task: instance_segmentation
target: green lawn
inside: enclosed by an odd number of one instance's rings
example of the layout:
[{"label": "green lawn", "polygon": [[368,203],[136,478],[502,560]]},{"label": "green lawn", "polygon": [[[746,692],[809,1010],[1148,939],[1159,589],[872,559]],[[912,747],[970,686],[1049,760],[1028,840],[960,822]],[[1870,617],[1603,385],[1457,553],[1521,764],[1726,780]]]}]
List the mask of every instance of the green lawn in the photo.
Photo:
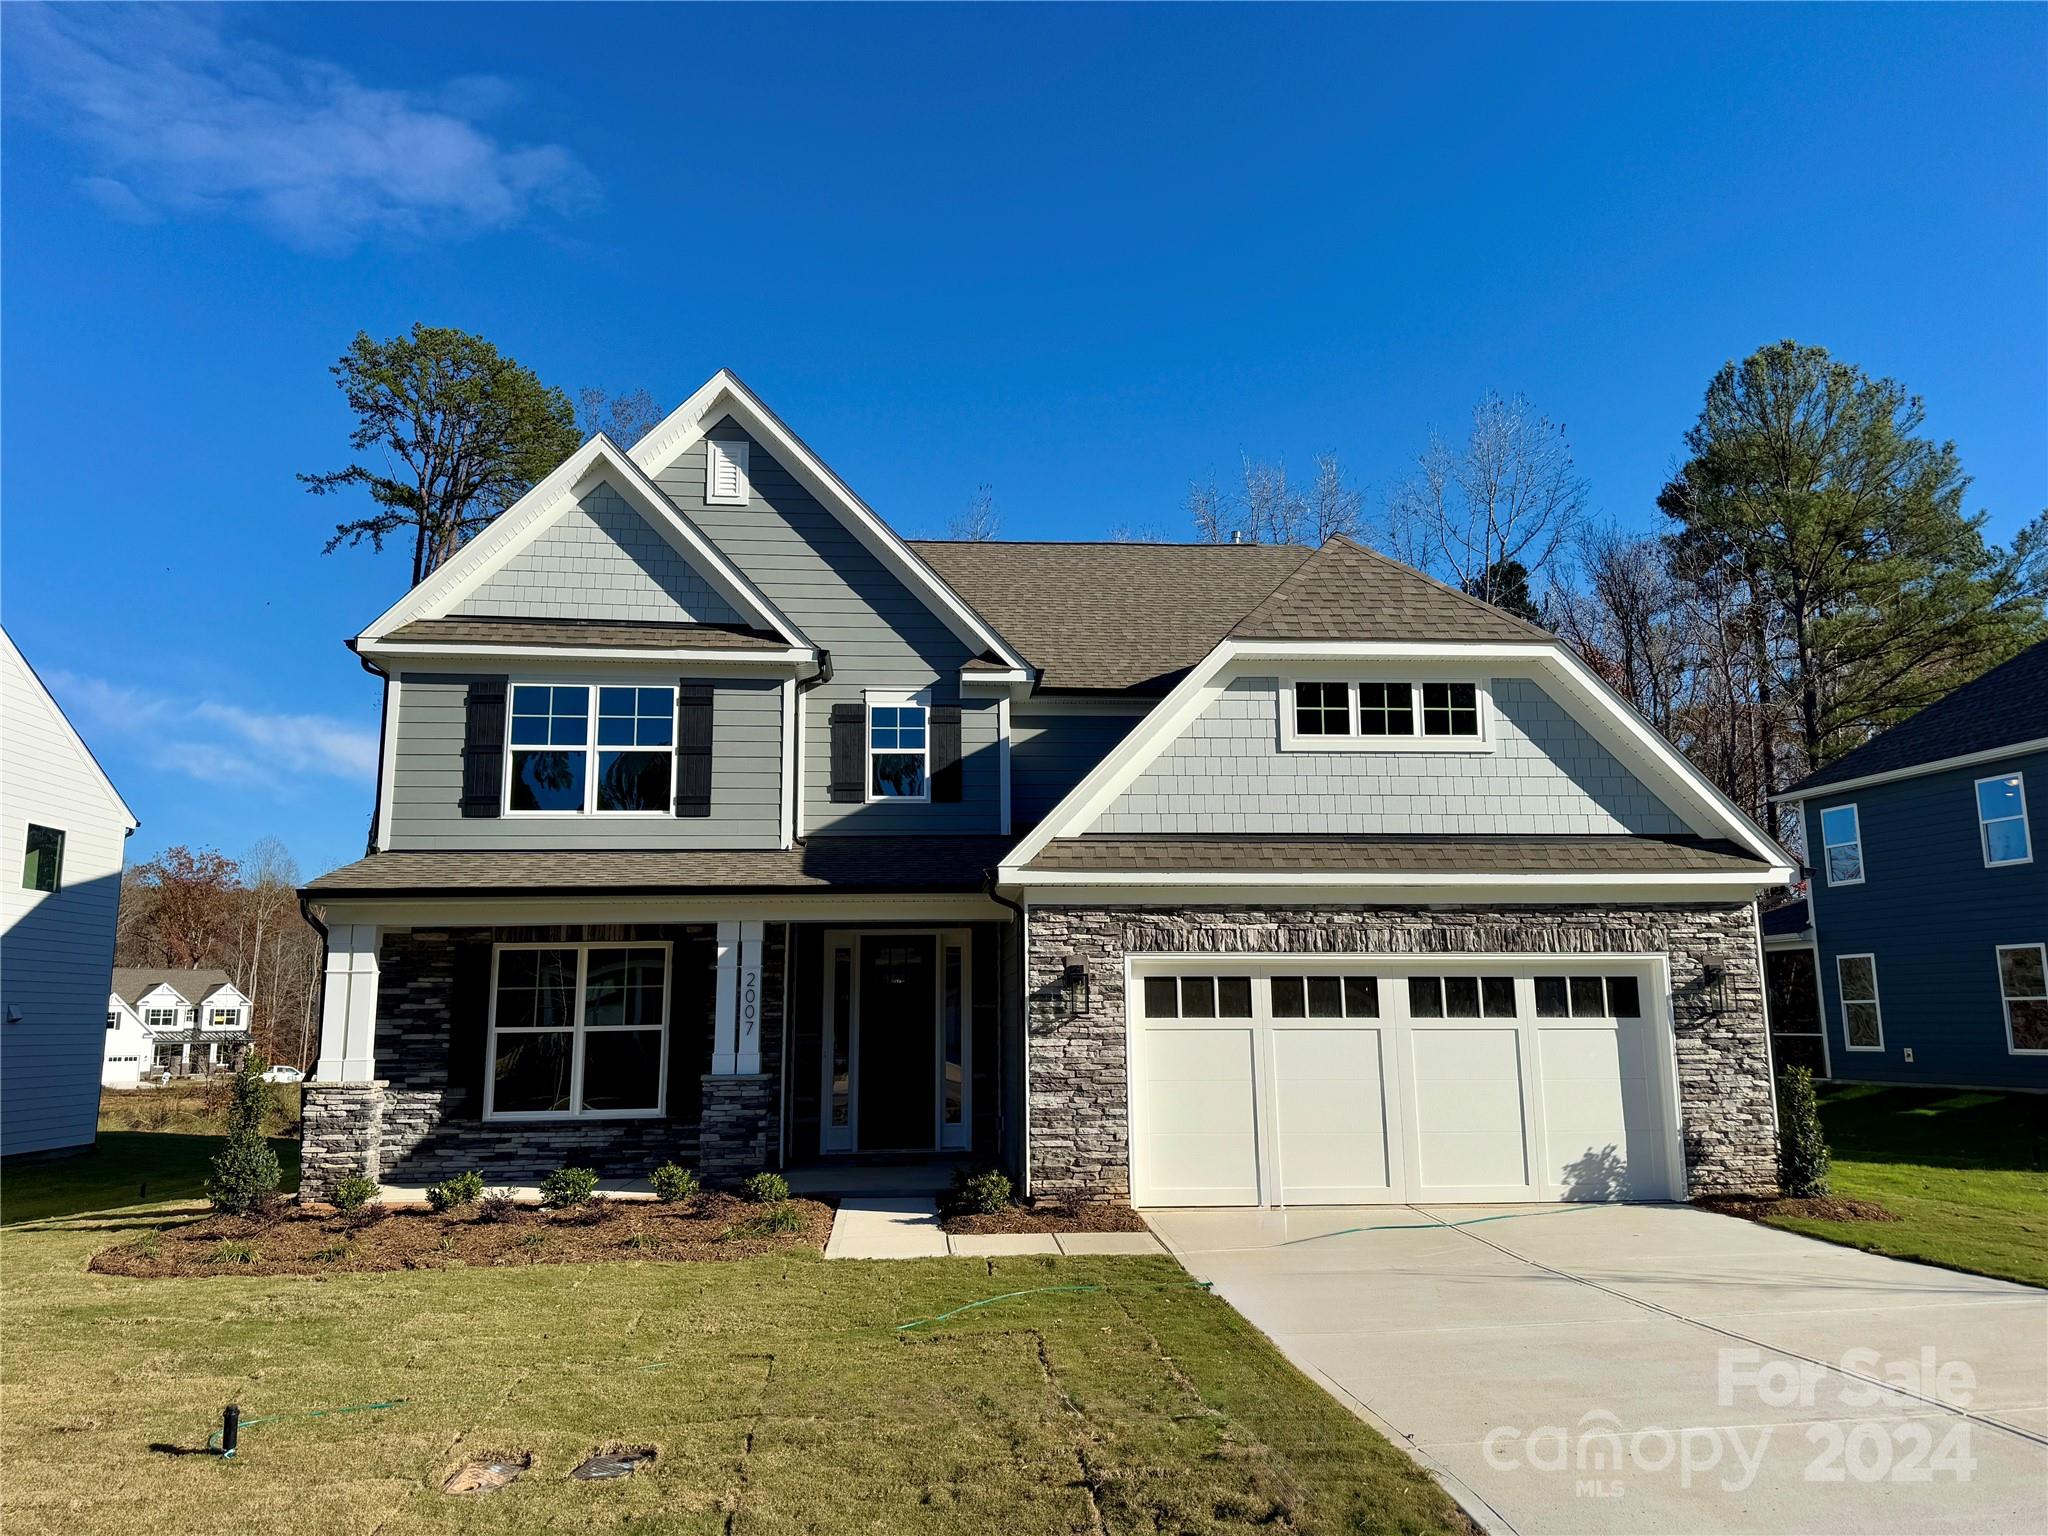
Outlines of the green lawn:
[{"label": "green lawn", "polygon": [[[0,1171],[0,1225],[116,1209],[148,1202],[202,1197],[212,1161],[222,1142],[216,1135],[100,1130],[95,1147],[78,1154]],[[289,1191],[297,1188],[298,1144],[296,1138],[272,1138]]]},{"label": "green lawn", "polygon": [[[672,1532],[1204,1532],[1263,1525],[1304,1532],[1463,1531],[1462,1517],[1415,1465],[1288,1366],[1256,1332],[1165,1258],[828,1263],[808,1255],[723,1264],[613,1264],[290,1279],[130,1280],[87,1273],[89,1254],[181,1214],[176,1208],[112,1211],[87,1196],[86,1166],[57,1164],[11,1171],[0,1251],[0,1485],[9,1536],[38,1532],[353,1532],[630,1530]],[[440,1493],[445,1477],[473,1454],[531,1451],[535,1466],[517,1485],[480,1499]],[[390,1409],[251,1425],[234,1462],[198,1453],[230,1399],[250,1418],[397,1399]],[[593,1449],[653,1444],[657,1463],[623,1483],[577,1484],[566,1473]],[[1025,1296],[906,1332],[896,1326],[1002,1292],[1072,1284],[1102,1288]],[[123,1144],[102,1153],[102,1191],[135,1178],[139,1153]],[[95,1213],[18,1221],[16,1213],[68,1209]]]},{"label": "green lawn", "polygon": [[1856,1084],[1820,1085],[1823,1123],[1833,1152],[1834,1193],[1879,1202],[1900,1218],[1896,1223],[1849,1223],[1773,1217],[1773,1225],[1882,1253],[2048,1287],[2048,1096],[1923,1090]]}]

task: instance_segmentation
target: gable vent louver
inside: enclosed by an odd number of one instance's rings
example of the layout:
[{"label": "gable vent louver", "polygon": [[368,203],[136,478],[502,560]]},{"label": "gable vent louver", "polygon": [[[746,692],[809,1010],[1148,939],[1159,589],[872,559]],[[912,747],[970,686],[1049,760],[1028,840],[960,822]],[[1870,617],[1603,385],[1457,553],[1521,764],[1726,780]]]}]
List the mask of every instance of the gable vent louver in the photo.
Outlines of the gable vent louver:
[{"label": "gable vent louver", "polygon": [[733,442],[706,439],[706,503],[717,505],[744,505],[750,500],[749,466],[749,443],[742,441]]}]

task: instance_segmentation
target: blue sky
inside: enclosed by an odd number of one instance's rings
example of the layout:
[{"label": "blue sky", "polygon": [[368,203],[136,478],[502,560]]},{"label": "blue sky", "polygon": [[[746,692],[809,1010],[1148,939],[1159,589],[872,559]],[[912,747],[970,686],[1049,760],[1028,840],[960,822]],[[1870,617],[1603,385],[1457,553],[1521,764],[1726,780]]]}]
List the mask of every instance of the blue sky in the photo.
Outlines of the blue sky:
[{"label": "blue sky", "polygon": [[901,531],[935,532],[987,482],[1011,536],[1092,537],[1124,522],[1183,537],[1186,483],[1257,454],[1297,465],[1333,450],[1378,499],[1436,427],[1455,432],[1482,390],[1521,391],[1565,425],[1602,517],[1644,528],[1713,368],[1781,336],[1820,344],[1925,396],[1931,432],[1955,440],[2000,538],[2048,504],[2048,11],[2042,7],[849,9],[334,7],[6,12],[0,418],[7,486],[0,612],[142,817],[132,858],[181,841],[238,852],[274,832],[310,873],[360,854],[371,800],[378,690],[341,645],[402,588],[403,554],[318,553],[337,505],[305,496],[293,472],[344,464],[348,419],[326,369],[358,328],[385,336],[420,320],[480,331],[562,388],[646,386],[671,405],[721,365],[736,369]]}]

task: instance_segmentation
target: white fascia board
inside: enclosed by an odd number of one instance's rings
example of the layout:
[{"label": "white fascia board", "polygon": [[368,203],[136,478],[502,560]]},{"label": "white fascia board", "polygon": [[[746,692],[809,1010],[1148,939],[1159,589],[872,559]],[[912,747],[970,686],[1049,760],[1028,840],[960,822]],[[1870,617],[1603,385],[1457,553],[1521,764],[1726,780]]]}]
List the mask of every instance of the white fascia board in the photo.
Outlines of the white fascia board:
[{"label": "white fascia board", "polygon": [[932,609],[964,643],[991,651],[1012,669],[1029,673],[1028,663],[819,458],[730,370],[722,369],[634,446],[632,457],[649,478],[659,474],[702,440],[709,427],[728,414],[764,445],[817,500],[835,512],[877,558],[912,589],[921,592]]},{"label": "white fascia board", "polygon": [[1028,671],[1014,670],[1004,672],[972,671],[963,670],[959,675],[960,686],[964,689],[986,689],[991,691],[1010,692],[1020,687],[1028,688],[1032,681],[1032,675]]},{"label": "white fascia board", "polygon": [[139,822],[89,747],[73,726],[39,675],[18,649],[4,628],[0,626],[0,644],[42,699],[50,715],[55,719],[89,775],[107,797],[124,823],[126,832],[131,833],[139,827]]},{"label": "white fascia board", "polygon": [[1884,772],[1790,790],[1771,796],[1774,803],[1799,805],[1808,800],[1821,800],[1861,788],[1995,762],[2007,758],[2048,750],[2048,737],[2040,737],[1968,754],[1964,754]]},{"label": "white fascia board", "polygon": [[600,432],[504,512],[444,564],[369,625],[359,637],[358,648],[411,621],[442,616],[599,483],[605,483],[636,508],[676,551],[698,568],[735,608],[794,647],[810,645],[808,639],[673,503],[630,456]]},{"label": "white fascia board", "polygon": [[372,925],[383,930],[456,926],[549,926],[565,923],[666,923],[678,921],[832,921],[858,925],[882,922],[1008,921],[1014,914],[988,898],[972,894],[922,895],[730,892],[695,895],[610,895],[598,891],[590,894],[491,896],[469,893],[444,897],[416,896],[313,898],[331,927],[343,924]]},{"label": "white fascia board", "polygon": [[1718,893],[1751,892],[1781,883],[1790,870],[1772,869],[1755,872],[1662,872],[1603,875],[1580,872],[1473,872],[1423,873],[1319,871],[1296,872],[1112,871],[1039,871],[1008,863],[998,870],[999,885],[1034,891],[1081,888],[1174,889],[1196,886],[1219,890],[1331,891],[1437,893],[1477,890],[1547,893],[1530,899],[1555,900],[1551,892],[1599,893],[1600,898],[1677,890],[1710,890]]},{"label": "white fascia board", "polygon": [[1119,906],[1287,905],[1312,907],[1364,903],[1410,906],[1499,906],[1588,905],[1628,903],[1747,902],[1754,898],[1758,878],[1746,876],[1733,883],[1702,882],[1698,877],[1672,877],[1672,883],[1646,884],[1640,876],[1624,881],[1577,876],[1567,883],[1536,885],[1502,883],[1502,877],[1472,877],[1472,883],[1451,885],[1427,883],[1420,877],[1380,877],[1377,883],[1308,884],[1303,877],[1256,876],[1257,883],[1224,883],[1224,876],[1193,874],[1172,876],[1174,884],[1133,877],[1087,875],[1095,884],[1052,884],[1044,873],[1016,873],[1005,869],[998,889],[1037,908],[1064,905]]},{"label": "white fascia board", "polygon": [[640,662],[671,661],[704,671],[749,674],[764,671],[782,672],[816,662],[817,652],[809,647],[760,652],[736,651],[719,648],[601,647],[557,647],[408,641],[358,643],[357,653],[372,660],[438,664],[481,658],[515,659],[573,665],[585,662]]},{"label": "white fascia board", "polygon": [[1767,951],[1789,950],[1814,947],[1816,940],[1815,931],[1811,926],[1795,934],[1779,935],[1760,935],[1761,946]]}]

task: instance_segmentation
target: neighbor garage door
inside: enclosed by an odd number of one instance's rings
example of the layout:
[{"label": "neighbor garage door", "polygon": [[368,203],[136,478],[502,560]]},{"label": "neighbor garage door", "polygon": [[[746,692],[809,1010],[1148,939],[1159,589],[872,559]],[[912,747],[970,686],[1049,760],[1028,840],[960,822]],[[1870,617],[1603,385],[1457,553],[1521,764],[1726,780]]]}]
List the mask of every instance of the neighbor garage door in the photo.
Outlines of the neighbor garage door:
[{"label": "neighbor garage door", "polygon": [[1363,960],[1215,964],[1147,960],[1134,968],[1132,993],[1133,1185],[1137,1203],[1156,1206],[1673,1198],[1679,1195],[1670,1043],[1654,1006],[1654,967],[1644,962],[1409,964]]}]

